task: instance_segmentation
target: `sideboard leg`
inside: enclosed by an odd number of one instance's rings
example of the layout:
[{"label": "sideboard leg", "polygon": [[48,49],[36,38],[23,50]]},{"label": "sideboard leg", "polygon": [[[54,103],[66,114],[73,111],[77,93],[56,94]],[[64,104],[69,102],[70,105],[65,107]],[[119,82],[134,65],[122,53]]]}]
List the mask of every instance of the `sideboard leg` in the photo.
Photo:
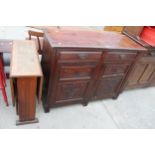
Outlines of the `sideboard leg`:
[{"label": "sideboard leg", "polygon": [[50,111],[50,107],[45,104],[43,104],[44,111],[45,113],[49,113]]},{"label": "sideboard leg", "polygon": [[111,98],[114,100],[116,100],[118,98],[119,94],[117,94]]},{"label": "sideboard leg", "polygon": [[88,101],[84,101],[82,104],[83,106],[87,106],[88,105]]}]

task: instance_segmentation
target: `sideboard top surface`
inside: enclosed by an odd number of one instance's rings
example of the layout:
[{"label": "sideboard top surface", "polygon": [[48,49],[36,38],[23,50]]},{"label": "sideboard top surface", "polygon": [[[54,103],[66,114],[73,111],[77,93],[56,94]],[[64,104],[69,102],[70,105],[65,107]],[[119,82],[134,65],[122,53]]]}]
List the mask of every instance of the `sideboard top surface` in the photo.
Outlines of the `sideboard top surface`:
[{"label": "sideboard top surface", "polygon": [[39,60],[39,58],[35,44],[35,42],[34,41],[26,40],[19,41],[15,40],[17,41],[13,41],[13,48],[11,62],[11,67],[10,76],[13,77],[25,77],[38,76],[42,76],[42,72],[41,67]]},{"label": "sideboard top surface", "polygon": [[45,31],[45,35],[49,40],[52,47],[56,47],[77,48],[92,48],[111,49],[120,49],[135,50],[146,51],[146,49],[126,36],[116,32],[109,32],[96,30],[86,29],[79,28],[79,29],[70,28],[70,29],[59,27],[61,28],[47,28]]}]

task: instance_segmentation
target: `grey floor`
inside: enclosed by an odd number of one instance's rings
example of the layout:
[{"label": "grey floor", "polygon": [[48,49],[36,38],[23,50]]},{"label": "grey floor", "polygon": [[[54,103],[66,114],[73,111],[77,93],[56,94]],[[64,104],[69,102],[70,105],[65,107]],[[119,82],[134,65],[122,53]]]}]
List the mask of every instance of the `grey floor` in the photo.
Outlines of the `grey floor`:
[{"label": "grey floor", "polygon": [[51,109],[50,113],[44,113],[42,106],[42,104],[37,105],[37,113],[36,115],[40,122],[36,124],[25,125],[21,126],[16,126],[15,121],[19,118],[16,114],[15,109],[12,105],[10,91],[9,81],[7,81],[7,93],[9,100],[10,107],[6,107],[1,94],[0,99],[0,128],[19,128],[17,129],[26,128],[47,128],[54,129],[83,128],[81,129],[90,128],[117,129],[117,128],[121,129],[149,128],[155,128],[155,88],[148,88],[137,90],[127,91],[121,94],[117,100],[105,100],[94,102],[90,102],[87,107],[83,107],[80,103],[76,105],[73,105]]},{"label": "grey floor", "polygon": [[[85,128],[96,128],[96,129],[100,128],[107,129],[105,128],[112,129],[125,129],[132,128],[130,129],[145,128],[155,128],[155,88],[148,88],[123,92],[118,98],[117,100],[104,100],[95,102],[91,102],[87,107],[83,107],[80,103],[76,105],[72,105],[70,106],[51,109],[50,113],[46,114],[44,112],[41,104],[37,105],[37,113],[36,115],[40,122],[36,124],[25,125],[21,126],[16,126],[15,121],[19,118],[16,114],[15,109],[12,105],[10,91],[9,81],[7,81],[7,93],[9,100],[10,107],[6,107],[1,94],[0,96],[0,128],[15,128],[19,129],[32,128],[48,128],[52,129]],[[8,28],[4,27],[0,27],[0,38],[5,39],[5,38],[10,39],[23,39],[26,35],[26,28],[22,27],[10,27]]]}]

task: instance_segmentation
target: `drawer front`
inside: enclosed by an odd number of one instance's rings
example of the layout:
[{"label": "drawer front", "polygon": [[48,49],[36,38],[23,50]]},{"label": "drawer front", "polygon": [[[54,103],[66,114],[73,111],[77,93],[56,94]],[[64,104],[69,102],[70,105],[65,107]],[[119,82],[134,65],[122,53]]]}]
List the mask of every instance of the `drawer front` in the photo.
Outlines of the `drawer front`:
[{"label": "drawer front", "polygon": [[75,52],[71,51],[69,52],[60,52],[59,59],[60,60],[65,60],[69,61],[72,60],[70,61],[76,60],[74,61],[79,60],[77,61],[82,60],[87,60],[94,61],[98,61],[101,57],[102,52],[81,52],[83,51]]},{"label": "drawer front", "polygon": [[116,61],[120,62],[121,61],[131,61],[135,59],[136,55],[136,53],[128,53],[114,52],[109,52],[105,54],[104,57],[104,61],[109,62],[110,61],[111,62]]},{"label": "drawer front", "polygon": [[74,81],[70,82],[67,82],[59,83],[57,87],[56,96],[56,101],[71,100],[71,99],[78,100],[83,100],[89,83],[88,81]]},{"label": "drawer front", "polygon": [[62,66],[60,69],[60,80],[74,79],[83,78],[90,79],[92,75],[94,70],[94,66]]},{"label": "drawer front", "polygon": [[129,65],[130,64],[105,64],[104,69],[104,74],[103,72],[104,76],[116,74],[125,74],[128,69]]}]

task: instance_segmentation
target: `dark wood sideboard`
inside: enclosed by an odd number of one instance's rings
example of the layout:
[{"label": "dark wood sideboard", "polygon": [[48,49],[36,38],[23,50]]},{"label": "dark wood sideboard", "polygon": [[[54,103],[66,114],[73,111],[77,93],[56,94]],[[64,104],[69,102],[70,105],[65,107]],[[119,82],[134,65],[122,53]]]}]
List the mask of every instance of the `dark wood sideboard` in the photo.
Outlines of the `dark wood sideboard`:
[{"label": "dark wood sideboard", "polygon": [[129,89],[138,88],[146,87],[155,86],[155,47],[153,47],[145,42],[140,38],[140,34],[142,33],[144,26],[125,26],[123,30],[123,34],[124,34],[135,41],[136,42],[140,44],[141,46],[145,47],[148,51],[145,55],[138,60],[132,70],[128,79],[126,83],[125,89]]},{"label": "dark wood sideboard", "polygon": [[137,43],[133,41],[126,36],[118,33],[112,32],[102,32],[93,30],[69,29],[62,28],[64,29],[52,28],[54,29],[46,29],[44,35],[44,42],[42,62],[42,66],[44,75],[43,98],[43,103],[45,112],[49,112],[50,108],[65,105],[77,103],[82,103],[83,105],[87,105],[89,101],[98,100],[108,98],[117,98],[117,97],[123,89],[130,73],[130,72],[134,66],[136,61],[145,54],[148,51]]}]

